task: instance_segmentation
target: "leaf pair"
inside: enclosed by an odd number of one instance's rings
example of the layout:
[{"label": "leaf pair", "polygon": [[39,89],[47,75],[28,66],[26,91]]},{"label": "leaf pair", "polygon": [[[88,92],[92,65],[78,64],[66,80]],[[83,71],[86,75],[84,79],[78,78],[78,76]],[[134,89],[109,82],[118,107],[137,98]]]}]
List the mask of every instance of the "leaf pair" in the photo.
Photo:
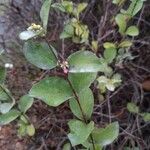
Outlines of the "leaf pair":
[{"label": "leaf pair", "polygon": [[88,42],[89,35],[89,31],[88,26],[83,24],[80,22],[75,18],[74,18],[70,20],[68,20],[70,21],[66,23],[64,27],[63,31],[60,35],[60,39],[71,38],[73,39],[71,40],[75,43],[81,43]]},{"label": "leaf pair", "polygon": [[[73,102],[76,106],[77,105],[75,101],[74,103],[74,99],[71,99],[72,98],[74,97],[74,94],[68,82],[62,78],[58,77],[49,77],[42,80],[33,86],[29,93],[30,96],[33,97],[41,99],[47,104],[50,106],[55,106],[55,107],[61,104],[67,100],[70,99],[71,102],[72,100],[71,105]],[[80,91],[79,97],[81,94],[82,99],[81,101],[82,103],[86,103],[86,98],[85,100],[84,94],[88,94],[88,96],[90,95],[89,99],[90,99],[89,101],[93,101],[92,93],[91,93],[90,89],[84,90],[84,89],[89,87],[96,77],[96,74],[92,74],[86,73],[84,74],[81,73],[77,74],[69,74],[69,79],[71,83],[78,94]],[[94,102],[89,102],[90,104]],[[90,107],[91,107],[94,105],[92,104]],[[88,99],[87,102],[88,103]]]},{"label": "leaf pair", "polygon": [[[97,148],[100,148],[112,143],[118,136],[119,134],[119,126],[118,122],[114,122],[108,125],[104,128],[100,128],[94,127],[94,122],[91,121],[90,123],[86,124],[78,120],[72,120],[68,123],[71,133],[68,134],[68,137],[71,142],[72,146],[75,146],[81,144],[86,147],[92,149],[93,149],[92,145],[92,141],[90,141],[89,137],[90,133],[92,135],[94,144]],[[97,149],[99,150],[101,149]]]},{"label": "leaf pair", "polygon": [[108,90],[113,91],[114,91],[117,86],[118,88],[118,86],[121,82],[121,76],[118,74],[114,74],[112,78],[111,79],[106,77],[107,76],[101,76],[97,79],[99,84],[99,87],[101,91],[101,93],[105,93],[107,88]]},{"label": "leaf pair", "polygon": [[129,19],[129,17],[127,15],[123,14],[119,13],[121,14],[118,14],[115,18],[115,20],[119,28],[119,33],[123,35],[136,36],[139,34],[139,29],[135,26],[131,26],[127,28],[127,22]]},{"label": "leaf pair", "polygon": [[[38,67],[45,70],[51,69],[57,66],[57,60],[58,62],[55,51],[53,47],[49,47],[47,43],[43,42],[42,43],[40,42],[29,41],[25,43],[23,50],[25,56],[29,62]],[[106,69],[102,67],[104,66],[103,65],[99,58],[93,53],[89,51],[79,51],[69,56],[67,60],[69,64],[69,72],[74,73],[81,73],[92,72],[96,72]],[[56,55],[54,55],[55,52]]]},{"label": "leaf pair", "polygon": [[145,122],[149,122],[150,120],[150,113],[146,112],[139,113],[141,112],[140,111],[139,107],[135,104],[131,102],[127,104],[127,108],[130,113],[136,114],[142,117]]},{"label": "leaf pair", "polygon": [[55,3],[51,5],[53,6],[51,7],[56,8],[61,11],[66,13],[74,15],[75,17],[79,19],[79,16],[82,11],[87,7],[87,3],[80,3],[77,5],[70,1],[64,1],[66,0],[62,1],[61,3]]},{"label": "leaf pair", "polygon": [[121,10],[122,13],[129,15],[132,17],[134,17],[141,9],[143,5],[144,1],[147,1],[145,0],[131,0],[131,3],[128,9],[126,10]]}]

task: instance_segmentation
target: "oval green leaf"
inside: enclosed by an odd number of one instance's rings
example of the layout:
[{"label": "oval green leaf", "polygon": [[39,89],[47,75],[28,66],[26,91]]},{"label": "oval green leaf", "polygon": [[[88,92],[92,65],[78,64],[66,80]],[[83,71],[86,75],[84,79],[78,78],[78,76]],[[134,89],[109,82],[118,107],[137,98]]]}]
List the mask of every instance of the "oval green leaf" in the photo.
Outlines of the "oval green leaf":
[{"label": "oval green leaf", "polygon": [[29,94],[31,97],[39,98],[40,99],[50,106],[57,106],[61,104],[67,100],[73,97],[73,94],[71,89],[67,81],[59,77],[49,77],[42,80],[34,85],[33,86],[30,91]]},{"label": "oval green leaf", "polygon": [[29,136],[33,136],[35,133],[35,129],[33,125],[31,124],[26,127],[26,131]]},{"label": "oval green leaf", "polygon": [[126,33],[127,35],[132,36],[137,36],[139,33],[139,29],[135,26],[131,26],[127,29]]},{"label": "oval green leaf", "polygon": [[37,67],[38,67],[45,70],[50,69],[51,69],[57,66],[57,61],[52,51],[53,51],[53,48],[52,47],[50,48],[47,43],[43,42],[39,42],[29,41],[25,43],[23,50],[24,53],[26,58],[29,62]]},{"label": "oval green leaf", "polygon": [[47,26],[48,22],[49,14],[50,9],[52,0],[45,0],[41,8],[40,13],[40,17],[43,23],[43,26],[45,30],[47,30]]},{"label": "oval green leaf", "polygon": [[25,95],[21,97],[19,102],[18,105],[19,109],[24,113],[32,106],[34,99],[27,95]]},{"label": "oval green leaf", "polygon": [[68,77],[71,82],[73,86],[73,87],[77,93],[79,93],[86,88],[90,86],[93,81],[94,83],[94,81],[96,78],[97,73],[69,73]]},{"label": "oval green leaf", "polygon": [[75,73],[90,72],[98,72],[100,69],[100,64],[101,66],[100,60],[95,54],[89,51],[80,51],[76,52],[74,54],[70,55],[68,59],[69,65],[69,72]]},{"label": "oval green leaf", "polygon": [[127,108],[130,113],[139,113],[139,107],[135,104],[131,102],[127,104]]},{"label": "oval green leaf", "polygon": [[12,110],[5,114],[0,115],[0,125],[4,125],[8,124],[17,118],[20,114],[20,112],[14,109],[12,109]]},{"label": "oval green leaf", "polygon": [[124,34],[126,29],[127,24],[126,21],[126,16],[123,14],[118,14],[115,18],[115,20],[119,28],[119,32],[120,34]]},{"label": "oval green leaf", "polygon": [[95,141],[95,143],[102,145],[100,146],[105,146],[112,143],[118,136],[119,134],[119,126],[118,122],[113,122],[115,123],[112,123],[106,126],[106,128],[95,128],[92,133],[94,141]]},{"label": "oval green leaf", "polygon": [[82,112],[81,111],[81,110],[77,101],[75,98],[70,99],[69,102],[69,103],[71,110],[75,116],[82,120],[84,120],[82,113],[83,113],[85,115],[83,116],[87,118],[85,119],[90,119],[91,116],[93,111],[94,103],[94,98],[92,92],[88,87],[87,89],[85,89],[78,95],[81,108],[82,108]]},{"label": "oval green leaf", "polygon": [[76,120],[75,119],[70,121],[69,122],[68,124],[71,131],[72,132],[68,134],[68,138],[70,139],[72,146],[74,146],[84,143],[86,141],[93,130],[94,128],[94,122],[92,121],[88,124],[83,123],[82,121]]},{"label": "oval green leaf", "polygon": [[114,59],[115,59],[117,54],[117,50],[114,48],[108,48],[110,49],[105,49],[104,52],[104,57],[106,61],[108,64],[112,63]]}]

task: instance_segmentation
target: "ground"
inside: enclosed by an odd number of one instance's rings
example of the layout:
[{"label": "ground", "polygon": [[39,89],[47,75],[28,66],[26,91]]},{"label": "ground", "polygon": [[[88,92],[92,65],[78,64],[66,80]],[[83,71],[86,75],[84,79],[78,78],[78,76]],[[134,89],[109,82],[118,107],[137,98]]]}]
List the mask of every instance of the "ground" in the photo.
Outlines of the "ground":
[{"label": "ground", "polygon": [[[123,83],[114,93],[107,93],[107,99],[101,101],[96,97],[97,89],[93,89],[95,96],[95,105],[92,119],[100,126],[102,126],[111,119],[113,121],[119,121],[120,127],[120,132],[118,141],[105,149],[111,150],[123,150],[125,146],[139,146],[140,150],[146,150],[150,149],[150,122],[145,123],[140,117],[129,113],[126,108],[128,102],[135,102],[140,108],[141,112],[150,112],[150,60],[150,30],[149,32],[150,24],[150,4],[147,2],[144,6],[140,14],[134,18],[134,23],[138,24],[140,30],[140,34],[137,38],[133,39],[134,45],[130,50],[133,56],[135,56],[134,60],[124,62],[123,66],[115,68],[121,74],[123,79]],[[19,40],[18,35],[21,31],[25,30],[32,22],[40,23],[39,16],[39,10],[41,6],[41,0],[12,0],[10,5],[4,4],[0,9],[0,44],[1,48],[5,49],[7,55],[5,61],[13,63],[14,69],[8,70],[7,81],[8,87],[12,92],[16,99],[28,92],[32,84],[40,78],[44,71],[39,70],[27,62],[22,53],[22,47],[23,43]],[[66,140],[66,136],[68,128],[67,125],[68,120],[73,117],[70,111],[67,103],[57,108],[48,107],[43,103],[39,101],[36,101],[32,108],[28,112],[29,117],[36,129],[36,133],[34,137],[17,137],[17,127],[16,122],[14,122],[8,126],[0,127],[0,150],[34,150],[36,149],[41,150],[61,150],[61,146]],[[96,13],[98,0],[96,1],[92,1],[88,9],[92,11],[86,13],[86,18],[83,17],[84,22],[86,22],[94,35],[100,25],[99,32],[100,44],[108,40],[110,41],[118,38],[118,34],[114,32],[114,28],[109,25],[110,16],[117,13],[117,8],[109,2],[102,0],[100,15],[97,11]],[[56,13],[52,12],[49,27],[50,33],[47,35],[50,42],[60,49],[61,43],[58,39],[58,29],[62,28],[63,15],[57,14],[59,18],[55,18]],[[72,53],[77,47],[69,43],[65,45],[65,55]],[[111,109],[111,114],[107,114],[109,109]],[[105,20],[101,19],[105,16]]]}]

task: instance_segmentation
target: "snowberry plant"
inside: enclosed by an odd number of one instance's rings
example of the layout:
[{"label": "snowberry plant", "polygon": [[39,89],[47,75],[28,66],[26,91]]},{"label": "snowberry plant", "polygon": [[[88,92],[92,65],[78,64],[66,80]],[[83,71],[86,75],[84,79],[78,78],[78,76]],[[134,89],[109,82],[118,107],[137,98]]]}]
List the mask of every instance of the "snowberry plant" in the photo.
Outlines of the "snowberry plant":
[{"label": "snowberry plant", "polygon": [[[6,73],[3,67],[0,68],[0,125],[5,125],[18,118],[18,133],[22,136],[26,135],[33,136],[36,130],[26,114],[27,110],[32,106],[34,100],[40,99],[49,106],[56,107],[68,101],[71,110],[75,117],[68,122],[69,129],[68,138],[70,143],[65,144],[63,149],[66,150],[70,149],[79,145],[88,150],[99,150],[111,143],[118,137],[119,131],[119,126],[118,122],[109,123],[105,128],[99,128],[91,118],[93,112],[94,102],[93,93],[89,86],[94,82],[101,94],[105,93],[107,90],[112,91],[121,84],[121,77],[118,73],[114,73],[113,69],[109,65],[114,62],[116,65],[129,56],[127,49],[132,45],[132,42],[128,36],[134,36],[138,35],[138,28],[134,26],[127,27],[127,24],[132,17],[140,10],[143,4],[143,0],[133,0],[127,11],[123,10],[116,16],[114,21],[119,26],[119,32],[123,37],[121,43],[104,42],[104,51],[103,55],[98,55],[97,53],[99,46],[97,40],[89,41],[90,32],[87,25],[84,24],[80,19],[80,14],[85,10],[89,3],[74,3],[68,0],[62,0],[58,3],[55,3],[51,0],[44,0],[40,13],[41,22],[40,26],[34,23],[19,35],[20,39],[25,41],[23,49],[23,52],[26,58],[30,63],[39,68],[45,70],[45,73],[51,70],[54,70],[54,76],[49,76],[48,74],[39,81],[33,85],[28,94],[21,97],[17,104],[10,92],[6,87],[4,83]],[[60,35],[60,39],[70,38],[72,42],[88,48],[88,50],[84,49],[76,51],[67,58],[62,58],[61,54],[49,43],[47,37],[46,39],[48,21],[50,9],[54,9],[63,13],[69,16],[69,19],[64,21],[64,29]],[[119,5],[123,5],[124,1],[114,0],[113,3]],[[100,71],[101,76],[97,75]]]}]

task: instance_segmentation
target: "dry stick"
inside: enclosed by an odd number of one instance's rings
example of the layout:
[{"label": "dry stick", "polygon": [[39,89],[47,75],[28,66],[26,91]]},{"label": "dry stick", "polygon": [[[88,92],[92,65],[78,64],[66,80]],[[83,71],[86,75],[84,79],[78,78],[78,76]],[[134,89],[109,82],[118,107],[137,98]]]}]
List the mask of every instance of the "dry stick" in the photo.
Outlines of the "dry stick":
[{"label": "dry stick", "polygon": [[[73,92],[79,106],[80,110],[81,111],[84,122],[87,124],[87,121],[81,106],[79,98],[74,88],[73,87],[73,86],[70,80],[67,78],[67,80]],[[92,141],[93,149],[95,150],[94,140],[92,135],[90,133],[90,137]]]}]

